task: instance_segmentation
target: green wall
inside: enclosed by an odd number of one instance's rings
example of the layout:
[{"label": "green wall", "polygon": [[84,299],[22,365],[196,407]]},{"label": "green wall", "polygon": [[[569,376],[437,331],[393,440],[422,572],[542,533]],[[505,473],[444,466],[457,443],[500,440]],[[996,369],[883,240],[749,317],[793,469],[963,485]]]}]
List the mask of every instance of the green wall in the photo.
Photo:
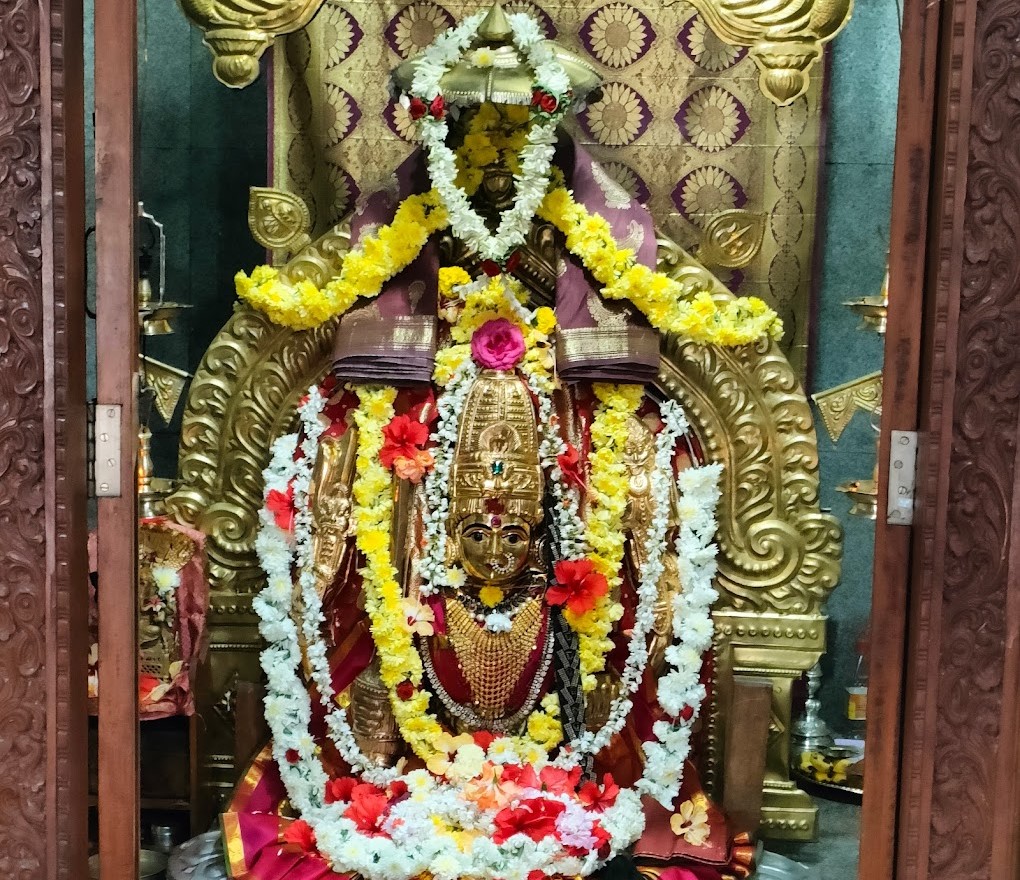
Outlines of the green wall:
[{"label": "green wall", "polygon": [[[850,24],[831,44],[831,72],[825,172],[826,209],[821,216],[821,274],[818,291],[810,393],[827,389],[882,368],[884,338],[859,328],[860,321],[842,302],[879,293],[884,274],[888,245],[899,64],[899,23],[895,0],[868,0],[856,3]],[[821,504],[839,517],[845,528],[842,580],[829,601],[829,650],[823,661],[823,710],[828,721],[837,730],[844,725],[846,690],[856,672],[856,641],[870,614],[874,523],[866,518],[848,516],[849,500],[834,488],[851,480],[870,477],[875,461],[875,437],[868,415],[859,412],[835,445],[817,417],[822,488]]]},{"label": "green wall", "polygon": [[[266,76],[242,92],[231,90],[213,79],[210,55],[199,30],[191,27],[173,0],[140,0],[138,12],[137,193],[149,212],[166,226],[167,244],[167,299],[191,304],[173,336],[144,338],[145,351],[155,358],[193,372],[211,340],[229,317],[235,300],[232,277],[236,271],[264,261],[264,252],[252,239],[247,227],[248,188],[267,184]],[[155,412],[151,419],[155,466],[159,476],[174,476],[182,404],[172,425],[166,426]],[[86,119],[91,119],[93,94],[92,57],[87,58]],[[87,134],[87,167],[93,167],[94,141],[90,124]],[[90,213],[94,204],[94,186],[90,179],[87,193]],[[86,23],[91,22],[94,0],[86,0]]]}]

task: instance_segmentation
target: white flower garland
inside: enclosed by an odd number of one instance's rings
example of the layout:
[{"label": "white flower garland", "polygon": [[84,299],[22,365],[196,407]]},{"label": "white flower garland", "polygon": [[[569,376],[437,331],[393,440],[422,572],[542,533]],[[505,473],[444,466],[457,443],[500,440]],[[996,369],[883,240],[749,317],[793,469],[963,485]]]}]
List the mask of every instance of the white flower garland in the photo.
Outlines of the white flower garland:
[{"label": "white flower garland", "polygon": [[636,787],[669,808],[680,790],[684,762],[690,753],[690,734],[707,692],[700,681],[701,657],[712,645],[713,627],[710,609],[718,594],[712,583],[717,570],[717,547],[713,542],[717,526],[715,511],[720,497],[721,464],[713,463],[683,470],[677,480],[680,497],[680,527],[675,543],[682,591],[675,596],[672,603],[674,643],[664,655],[670,669],[658,682],[657,699],[660,705],[675,721],[657,721],[652,729],[656,739],[643,744],[646,759],[645,770]]},{"label": "white flower garland", "polygon": [[[290,435],[275,443],[273,459],[266,471],[266,491],[285,491],[293,480],[296,510],[295,541],[300,567],[305,614],[302,627],[308,659],[327,706],[330,732],[342,755],[365,779],[379,785],[401,777],[417,796],[393,805],[386,830],[392,837],[365,836],[343,814],[346,803],[324,804],[323,795],[327,779],[309,731],[312,704],[298,673],[301,661],[297,627],[291,617],[293,554],[286,535],[265,508],[257,548],[269,581],[254,603],[268,645],[261,658],[269,681],[265,713],[273,733],[274,753],[291,800],[316,833],[316,846],[334,867],[363,874],[369,880],[406,880],[427,870],[440,880],[471,877],[525,880],[531,870],[587,876],[607,861],[591,851],[583,858],[568,855],[559,841],[549,838],[537,843],[519,834],[500,845],[492,843],[492,818],[460,795],[461,787],[437,780],[425,771],[379,770],[360,754],[343,712],[336,711],[321,632],[322,610],[310,571],[311,525],[306,496],[322,424],[318,417],[324,402],[315,388],[302,406],[303,456],[295,462],[296,436]],[[673,603],[675,644],[666,651],[671,671],[660,680],[658,698],[664,709],[678,720],[655,724],[656,742],[645,743],[646,771],[634,790],[622,790],[615,805],[597,817],[611,837],[610,859],[636,839],[645,825],[638,794],[650,794],[669,808],[679,789],[683,763],[689,752],[690,729],[705,693],[699,679],[702,653],[711,645],[712,625],[707,609],[717,595],[711,583],[716,569],[714,535],[720,465],[686,469],[679,477],[682,523],[676,544],[684,590]],[[663,408],[665,427],[656,440],[656,470],[671,462],[673,446],[687,426],[678,407]],[[644,636],[632,639],[620,704],[628,703],[648,657]],[[639,607],[655,596],[661,569],[662,540],[642,571]],[[567,808],[557,822],[557,828],[569,841],[584,838],[584,811],[562,796]],[[433,834],[436,818],[453,826],[481,832],[466,854],[451,836]],[[668,484],[656,480],[657,513],[652,531],[665,526]],[[617,708],[608,724],[590,742],[612,739],[606,728],[621,724],[627,713]],[[651,618],[639,608],[636,630],[646,636]],[[545,432],[546,458],[557,455],[551,432]],[[515,761],[512,749],[501,761]],[[688,707],[691,711],[685,720],[679,714]]]},{"label": "white flower garland", "polygon": [[[545,40],[537,22],[524,12],[507,15],[511,30],[513,45],[522,53],[535,75],[536,84],[557,99],[557,109],[541,121],[534,121],[520,156],[520,173],[515,175],[516,197],[513,205],[502,214],[497,231],[493,234],[472,206],[466,193],[456,185],[456,154],[446,144],[449,128],[444,113],[437,117],[427,114],[421,119],[421,138],[426,151],[429,177],[447,212],[452,233],[486,260],[500,262],[525,241],[532,220],[546,194],[556,142],[556,128],[567,108],[566,96],[570,87],[569,78]],[[440,80],[463,55],[474,39],[484,18],[484,12],[467,18],[458,26],[440,35],[422,54],[416,65],[411,88],[415,95],[429,103],[442,96]]]},{"label": "white flower garland", "polygon": [[425,477],[425,494],[426,508],[423,516],[425,551],[419,562],[418,570],[422,580],[420,594],[429,597],[444,587],[455,588],[463,586],[466,576],[460,568],[448,568],[446,564],[447,524],[449,513],[449,501],[448,490],[460,417],[469,389],[480,370],[470,357],[463,361],[437,402],[438,419],[431,439],[436,445],[433,455],[435,464]]}]

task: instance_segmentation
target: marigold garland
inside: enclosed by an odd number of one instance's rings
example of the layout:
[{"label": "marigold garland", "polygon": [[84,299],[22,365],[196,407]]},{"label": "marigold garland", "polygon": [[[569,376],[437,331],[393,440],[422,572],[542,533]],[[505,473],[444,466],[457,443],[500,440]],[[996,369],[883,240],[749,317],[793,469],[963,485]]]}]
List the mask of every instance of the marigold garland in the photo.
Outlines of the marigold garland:
[{"label": "marigold garland", "polygon": [[340,274],[321,289],[307,279],[292,283],[281,277],[279,270],[269,266],[258,266],[249,276],[241,270],[235,277],[236,292],[240,298],[267,315],[274,323],[296,330],[311,329],[349,310],[359,298],[371,298],[377,296],[385,283],[409,265],[419,254],[431,235],[446,227],[449,219],[433,189],[425,194],[410,196],[400,204],[391,223],[364,237],[344,258]]},{"label": "marigold garland", "polygon": [[607,219],[581,206],[565,188],[556,188],[547,195],[537,214],[554,225],[566,237],[566,246],[603,287],[601,294],[608,299],[630,301],[644,314],[656,329],[684,337],[698,343],[733,347],[753,342],[767,335],[777,339],[782,336],[783,324],[774,311],[757,297],[736,298],[719,307],[709,291],[699,291],[690,299],[679,282],[634,260],[633,250],[618,248]]},{"label": "marigold garland", "polygon": [[593,610],[579,617],[568,610],[563,613],[569,625],[578,633],[582,687],[587,694],[598,684],[594,675],[605,668],[606,657],[614,645],[610,637],[614,622],[622,616],[622,608],[617,600],[626,538],[623,527],[629,488],[623,454],[628,433],[628,421],[642,403],[644,388],[639,385],[594,384],[593,388],[599,402],[591,427],[592,452],[589,456],[589,507],[585,520],[585,540],[589,549],[587,556],[609,583],[610,592],[598,599]]},{"label": "marigold garland", "polygon": [[[414,647],[403,606],[403,594],[390,552],[390,534],[393,510],[392,475],[380,462],[379,453],[383,443],[382,429],[393,418],[396,389],[363,385],[358,390],[361,405],[353,412],[358,434],[356,479],[353,486],[356,544],[366,561],[362,572],[373,640],[378,648],[381,680],[390,692],[394,715],[406,740],[415,752],[426,760],[436,752],[433,743],[444,731],[436,719],[428,713],[429,694],[420,688],[423,672],[421,659]],[[407,680],[413,685],[413,691],[406,700],[396,696],[396,687]]]},{"label": "marigold garland", "polygon": [[[423,667],[408,624],[403,594],[390,552],[390,534],[393,512],[392,475],[378,457],[383,444],[383,429],[394,417],[395,388],[362,385],[358,390],[360,404],[353,414],[358,431],[357,474],[353,487],[356,546],[366,559],[362,571],[366,600],[365,605],[371,624],[371,633],[380,658],[380,678],[388,690],[395,718],[404,739],[416,754],[427,762],[443,758],[449,753],[442,747],[449,737],[442,724],[429,710],[430,694],[422,687]],[[507,745],[524,760],[537,760],[562,741],[562,727],[558,720],[558,705],[543,700],[543,706],[528,716],[528,736],[508,737]]]}]

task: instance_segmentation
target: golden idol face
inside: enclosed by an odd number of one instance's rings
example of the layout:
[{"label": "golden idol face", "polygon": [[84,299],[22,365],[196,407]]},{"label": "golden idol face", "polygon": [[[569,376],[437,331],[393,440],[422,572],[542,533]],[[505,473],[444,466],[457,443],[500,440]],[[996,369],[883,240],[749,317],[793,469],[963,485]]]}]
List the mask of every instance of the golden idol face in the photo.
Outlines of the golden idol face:
[{"label": "golden idol face", "polygon": [[461,561],[464,569],[471,580],[487,584],[500,585],[513,581],[522,573],[527,565],[531,543],[531,525],[520,517],[509,515],[473,515],[463,519],[458,528],[458,539]]}]

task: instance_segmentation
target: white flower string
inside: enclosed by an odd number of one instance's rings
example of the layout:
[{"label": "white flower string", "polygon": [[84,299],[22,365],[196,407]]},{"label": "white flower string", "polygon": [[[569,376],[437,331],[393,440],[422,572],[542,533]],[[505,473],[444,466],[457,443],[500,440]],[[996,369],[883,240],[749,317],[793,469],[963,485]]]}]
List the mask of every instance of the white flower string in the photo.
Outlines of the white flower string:
[{"label": "white flower string", "polygon": [[425,477],[425,495],[426,507],[423,517],[425,550],[417,568],[422,581],[420,591],[423,596],[432,595],[443,587],[458,588],[464,585],[466,576],[460,568],[448,568],[446,563],[447,521],[449,514],[449,501],[448,490],[460,416],[472,383],[478,374],[478,367],[471,358],[465,358],[437,402],[438,419],[431,438],[436,447],[433,453],[435,464]]},{"label": "white flower string", "polygon": [[[426,151],[429,177],[447,212],[452,233],[484,259],[500,263],[524,242],[534,217],[547,192],[556,141],[556,129],[568,106],[569,78],[545,40],[538,23],[524,12],[507,15],[514,46],[523,54],[535,77],[535,85],[556,99],[556,109],[533,122],[520,156],[520,173],[515,175],[516,195],[513,205],[503,212],[496,233],[490,232],[484,220],[471,205],[468,194],[455,183],[457,175],[455,152],[446,144],[449,129],[442,103],[438,115],[426,114],[421,121],[421,139]],[[467,18],[458,26],[439,36],[421,55],[416,63],[411,89],[416,97],[429,104],[442,97],[441,78],[464,54],[474,39],[484,18],[484,12]]]},{"label": "white flower string", "polygon": [[[393,803],[386,821],[388,837],[362,834],[343,814],[347,803],[324,804],[323,793],[328,780],[309,732],[312,704],[298,673],[301,661],[298,631],[291,617],[293,552],[270,512],[264,508],[257,548],[269,582],[255,602],[267,646],[262,658],[269,682],[265,713],[273,733],[274,753],[291,800],[315,832],[317,849],[337,869],[360,872],[369,880],[406,880],[427,870],[440,880],[471,877],[525,880],[531,870],[587,876],[607,861],[591,850],[582,858],[566,853],[567,841],[587,840],[582,809],[562,795],[566,810],[556,824],[562,840],[547,838],[537,843],[519,834],[498,845],[491,840],[492,818],[463,796],[459,782],[440,780],[421,770],[401,775],[398,769],[366,768],[361,777],[378,784],[402,778],[419,797]],[[635,789],[622,791],[615,804],[597,818],[611,837],[609,859],[639,837],[645,821],[638,794],[650,794],[669,808],[679,789],[683,764],[689,753],[690,729],[705,694],[699,679],[702,653],[711,645],[712,625],[707,611],[717,595],[711,583],[716,570],[715,519],[720,465],[686,469],[679,477],[681,526],[676,542],[683,592],[673,599],[674,643],[665,654],[671,670],[659,680],[658,697],[663,709],[676,719],[655,724],[656,741],[645,744],[646,767]],[[312,525],[306,497],[322,424],[318,417],[324,401],[314,388],[301,409],[305,433],[300,460],[294,460],[297,439],[293,434],[278,441],[266,475],[266,491],[285,492],[293,482],[296,511],[295,541],[301,574],[309,570]],[[659,579],[664,540],[649,542],[641,579],[635,632],[623,677],[625,687],[603,729],[578,746],[597,751],[626,717],[635,682],[639,682],[647,659],[646,638]],[[322,636],[322,607],[312,580],[310,593],[302,583],[306,651],[317,687],[322,677],[329,700],[330,735],[355,769],[368,763],[354,741],[344,714],[336,710]],[[656,471],[662,474],[686,425],[679,407],[667,405],[662,409],[665,427],[656,440]],[[451,836],[432,834],[436,820],[481,833],[466,854]],[[667,521],[668,482],[655,480],[656,511],[651,532],[657,535]],[[555,460],[560,443],[545,429],[543,461]]]},{"label": "white flower string", "polygon": [[717,568],[718,547],[713,542],[717,527],[716,509],[720,496],[721,463],[714,463],[682,470],[677,480],[680,497],[680,526],[675,545],[682,591],[675,596],[672,603],[674,644],[665,650],[665,659],[671,669],[657,681],[657,701],[673,721],[660,720],[652,727],[656,739],[645,743],[643,747],[646,757],[645,770],[636,787],[669,808],[679,791],[683,765],[690,752],[690,735],[706,693],[700,677],[702,655],[711,647],[714,630],[709,608],[719,595],[712,584]]}]

